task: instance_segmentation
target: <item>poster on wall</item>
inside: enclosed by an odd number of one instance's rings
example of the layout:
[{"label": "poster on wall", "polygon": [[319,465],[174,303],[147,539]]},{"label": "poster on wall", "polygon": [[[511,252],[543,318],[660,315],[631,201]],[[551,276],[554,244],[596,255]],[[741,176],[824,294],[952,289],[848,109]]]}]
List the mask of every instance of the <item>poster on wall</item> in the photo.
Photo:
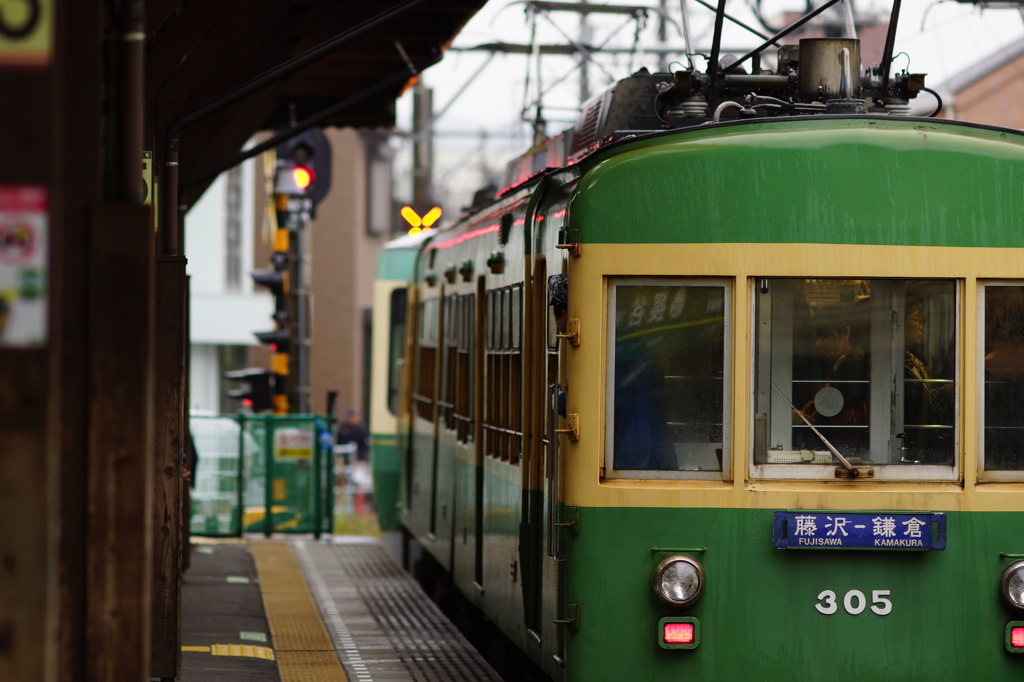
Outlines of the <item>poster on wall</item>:
[{"label": "poster on wall", "polygon": [[53,0],[15,0],[0,3],[0,69],[17,69],[49,67],[53,60]]},{"label": "poster on wall", "polygon": [[305,459],[312,458],[314,453],[314,435],[311,429],[296,427],[278,427],[274,433],[274,457],[280,459]]},{"label": "poster on wall", "polygon": [[49,201],[47,188],[43,185],[25,184],[0,184],[0,348],[22,348],[44,346],[47,340],[47,266],[49,222]]}]

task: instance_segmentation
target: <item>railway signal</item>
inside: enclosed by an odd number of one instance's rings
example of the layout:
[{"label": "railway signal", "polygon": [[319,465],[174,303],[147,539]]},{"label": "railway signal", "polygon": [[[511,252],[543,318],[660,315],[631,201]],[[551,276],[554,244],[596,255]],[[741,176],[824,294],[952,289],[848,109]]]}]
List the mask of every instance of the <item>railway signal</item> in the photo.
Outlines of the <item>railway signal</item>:
[{"label": "railway signal", "polygon": [[287,299],[288,287],[288,274],[285,270],[287,260],[287,254],[275,253],[271,260],[275,269],[254,271],[250,274],[255,283],[268,289],[275,298],[275,308],[272,318],[276,324],[275,330],[268,332],[255,332],[256,337],[263,343],[275,345],[274,351],[287,352],[287,326],[291,316],[288,309]]},{"label": "railway signal", "polygon": [[326,195],[330,189],[332,176],[331,171],[332,156],[330,144],[323,132],[318,129],[311,129],[293,137],[277,147],[278,162],[275,177],[275,191],[279,220],[282,212],[287,214],[281,223],[296,228],[315,216],[315,207]]},{"label": "railway signal", "polygon": [[430,231],[443,214],[442,209],[435,205],[428,208],[421,206],[405,205],[400,210],[400,214],[403,219],[409,225],[408,234],[417,234],[423,231]]},{"label": "railway signal", "polygon": [[289,229],[279,226],[275,235],[275,250],[270,259],[272,269],[255,271],[250,274],[256,284],[266,287],[274,295],[275,309],[272,315],[276,327],[272,330],[253,333],[260,343],[269,346],[271,353],[271,371],[274,376],[272,401],[276,413],[282,414],[288,412],[288,401],[286,391],[286,378],[289,373],[289,357],[294,333],[291,322],[296,318],[292,313],[292,299],[289,295],[289,267],[292,260],[289,253]]},{"label": "railway signal", "polygon": [[272,407],[272,393],[276,378],[273,372],[262,368],[248,368],[244,369],[225,372],[224,378],[245,383],[244,387],[228,390],[228,396],[240,400],[242,404],[248,406],[255,413],[267,411]]},{"label": "railway signal", "polygon": [[[275,395],[276,412],[283,413],[291,411],[306,412],[308,407],[308,302],[301,264],[309,259],[303,244],[304,227],[315,215],[315,207],[330,190],[332,156],[330,143],[319,129],[310,129],[295,135],[276,147],[278,162],[275,170],[274,199],[278,227],[275,237],[275,253],[272,260],[285,277],[285,307],[278,305],[275,317],[279,333],[262,333],[265,340],[275,349],[273,369],[282,379]],[[284,391],[284,376],[292,377],[288,380],[289,392]]]}]

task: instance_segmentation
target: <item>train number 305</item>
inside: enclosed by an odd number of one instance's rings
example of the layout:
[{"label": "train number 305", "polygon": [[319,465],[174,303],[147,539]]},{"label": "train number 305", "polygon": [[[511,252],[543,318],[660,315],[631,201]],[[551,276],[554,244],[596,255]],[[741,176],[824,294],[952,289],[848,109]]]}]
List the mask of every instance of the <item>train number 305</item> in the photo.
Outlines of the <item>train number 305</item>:
[{"label": "train number 305", "polygon": [[[851,615],[857,615],[862,613],[868,605],[866,595],[859,590],[849,590],[842,599],[844,610]],[[888,598],[891,590],[872,590],[870,610],[880,616],[888,615],[892,610],[892,603]],[[818,603],[814,606],[819,612],[825,615],[832,615],[836,613],[839,607],[836,593],[831,590],[824,590],[817,595]]]}]

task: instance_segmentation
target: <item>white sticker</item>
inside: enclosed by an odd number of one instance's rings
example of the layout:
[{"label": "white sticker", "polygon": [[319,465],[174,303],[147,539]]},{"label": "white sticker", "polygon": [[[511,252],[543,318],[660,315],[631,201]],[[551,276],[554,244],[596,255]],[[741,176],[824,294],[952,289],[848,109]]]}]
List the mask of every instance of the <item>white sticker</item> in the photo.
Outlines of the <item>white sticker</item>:
[{"label": "white sticker", "polygon": [[42,185],[18,184],[0,184],[0,347],[36,347],[45,345],[47,339],[48,279],[47,275],[49,215],[48,189]]}]

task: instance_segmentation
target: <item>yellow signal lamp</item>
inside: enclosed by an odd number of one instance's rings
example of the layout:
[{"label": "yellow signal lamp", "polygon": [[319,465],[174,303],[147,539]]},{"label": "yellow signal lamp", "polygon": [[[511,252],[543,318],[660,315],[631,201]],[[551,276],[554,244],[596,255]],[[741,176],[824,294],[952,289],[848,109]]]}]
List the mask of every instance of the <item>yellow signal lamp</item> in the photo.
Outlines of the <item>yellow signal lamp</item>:
[{"label": "yellow signal lamp", "polygon": [[407,234],[417,234],[421,232],[431,230],[433,225],[439,220],[442,214],[442,209],[437,206],[432,207],[422,216],[411,206],[405,205],[400,210],[400,214],[410,227]]}]

